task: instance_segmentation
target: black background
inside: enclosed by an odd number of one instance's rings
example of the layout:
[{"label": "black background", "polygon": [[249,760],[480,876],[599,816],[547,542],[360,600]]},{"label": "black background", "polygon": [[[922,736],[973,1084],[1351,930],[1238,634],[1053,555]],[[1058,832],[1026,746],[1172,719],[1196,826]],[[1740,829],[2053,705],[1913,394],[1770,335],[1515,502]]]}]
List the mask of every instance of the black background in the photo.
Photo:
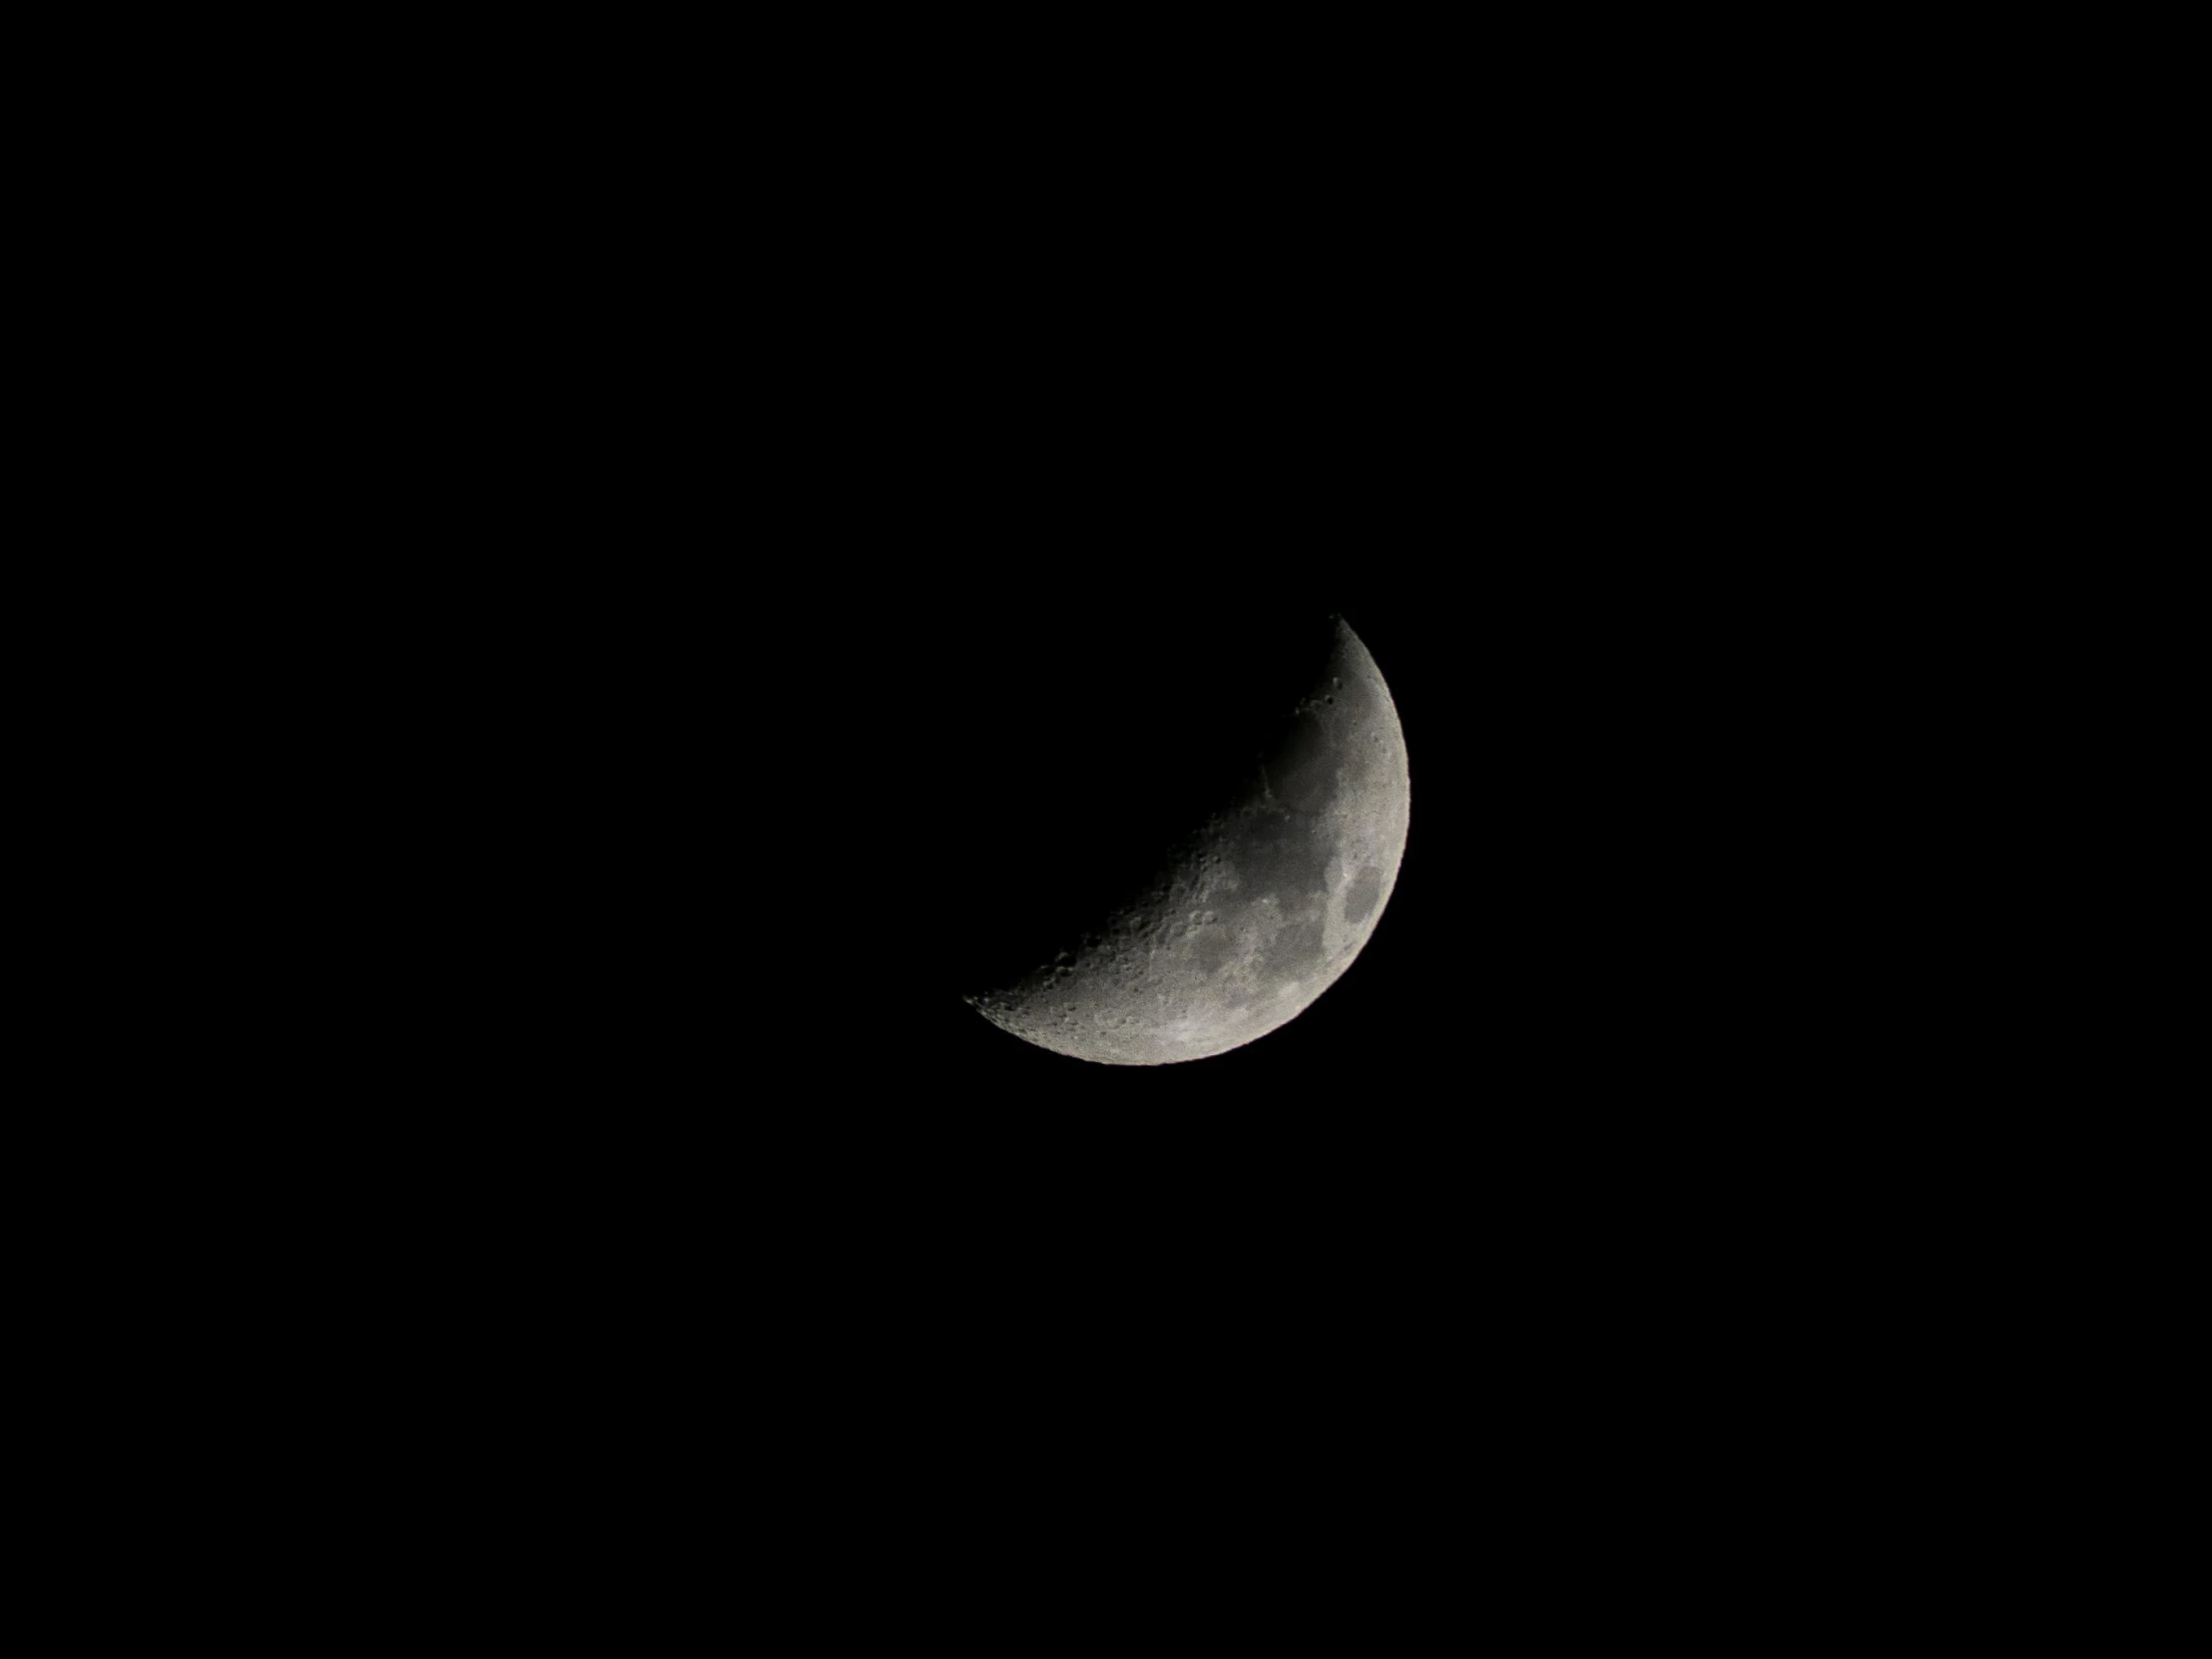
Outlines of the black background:
[{"label": "black background", "polygon": [[[821,1605],[895,1600],[846,1564],[870,1533],[909,1561],[948,1537],[990,1581],[1025,1575],[971,1511],[1064,1556],[1058,1516],[1095,1509],[1108,1570],[1168,1532],[1203,1576],[1256,1511],[1341,1557],[1379,1538],[1392,1577],[1490,1586],[1534,1560],[1562,1586],[1543,1608],[1649,1610],[1609,1558],[1726,1594],[1806,1548],[1795,1515],[1871,1497],[1882,1540],[1981,1474],[1952,1455],[2016,1389],[1952,1364],[2008,1290],[2039,1321],[2046,1276],[1976,1198],[2064,1211],[2069,1195],[2002,1169],[2019,1117],[1974,1050],[1971,885],[1989,849],[1942,822],[1943,791],[2015,717],[2000,685],[1924,699],[1917,676],[1993,628],[1982,585],[1936,580],[1945,552],[1989,541],[1959,472],[1979,388],[2037,374],[1976,270],[1944,250],[1990,195],[1999,128],[1938,169],[1908,135],[1891,177],[1866,162],[1898,117],[1885,82],[1806,96],[1831,43],[1732,73],[1725,40],[1689,40],[1735,95],[1657,68],[1645,41],[1577,20],[1548,54],[1495,38],[1283,74],[1247,40],[1187,71],[1202,122],[1176,129],[1144,76],[1080,104],[1041,56],[969,100],[857,25],[815,63],[673,46],[540,75],[510,30],[376,87],[329,145],[248,116],[236,168],[195,165],[115,309],[173,308],[130,416],[214,435],[153,496],[162,547],[270,543],[270,560],[164,559],[240,640],[181,627],[189,688],[222,683],[220,708],[165,707],[185,776],[133,800],[132,858],[171,857],[193,915],[130,973],[188,985],[174,1037],[115,1020],[86,1053],[149,1055],[148,1127],[94,1110],[93,1201],[55,1239],[101,1230],[121,1161],[160,1196],[124,1278],[156,1289],[178,1326],[124,1370],[136,1421],[157,1378],[201,1378],[243,1413],[304,1419],[286,1474],[326,1493],[334,1444],[400,1493],[410,1538],[450,1514],[471,1564],[512,1509],[588,1535],[660,1519],[724,1571],[734,1513],[837,1579]],[[1188,778],[1278,630],[1336,610],[1361,633],[1394,693],[1411,759],[1411,832],[1394,894],[1362,956],[1303,1016],[1243,1050],[1165,1069],[1087,1066],[996,1032],[958,999],[991,934],[1138,831]],[[277,154],[297,177],[211,202]],[[1936,104],[1988,64],[1926,69]]]},{"label": "black background", "polygon": [[[1706,575],[1679,562],[1490,552],[1481,516],[1379,507],[1382,536],[1325,497],[1231,539],[1170,529],[865,561],[845,553],[770,580],[719,562],[592,587],[519,703],[544,752],[518,765],[513,726],[468,753],[464,777],[499,755],[498,783],[435,851],[440,904],[375,1064],[405,1061],[351,1129],[347,1180],[376,1167],[460,1343],[502,1345],[530,1331],[590,1330],[583,1375],[642,1365],[672,1401],[734,1382],[730,1367],[833,1467],[862,1467],[919,1495],[957,1480],[965,1437],[1046,1436],[1078,1467],[1143,1466],[1195,1444],[1247,1496],[1343,1475],[1332,1460],[1428,1458],[1474,1396],[1524,1472],[1551,1435],[1629,1468],[1672,1466],[1682,1412],[1753,1418],[1804,1366],[1831,1366],[1816,1319],[1940,1169],[1856,1040],[1860,1023],[1895,1017],[1833,919],[1851,880],[1823,817],[1832,776],[1802,674],[1774,660],[1787,611],[1763,616],[1752,646]],[[1396,889],[1362,956],[1305,1014],[1244,1049],[1172,1067],[1105,1067],[1043,1052],[988,1025],[959,999],[973,931],[1011,902],[994,845],[1014,836],[1016,871],[1099,845],[1055,818],[1145,791],[1148,754],[1120,722],[1124,678],[1195,686],[1242,631],[1333,608],[1361,632],[1398,703],[1413,781],[1409,838]],[[1334,1426],[1304,1459],[1281,1450],[1317,1414]],[[546,683],[572,712],[547,729]]]},{"label": "black background", "polygon": [[[499,1104],[443,1120],[444,1146],[471,1167],[526,1145],[555,1172],[528,1187],[720,1224],[732,1181],[826,1262],[867,1273],[962,1242],[993,1275],[1052,1275],[1072,1260],[1168,1275],[1215,1245],[1300,1257],[1358,1250],[1366,1295],[1430,1296],[1478,1243],[1538,1240],[1550,1273],[1586,1247],[1630,1255],[1696,1211],[1750,1204],[1740,1235],[1822,1179],[1823,1102],[1849,1086],[1849,968],[1817,941],[1854,876],[1827,836],[1859,805],[1838,788],[1828,724],[1860,683],[1833,653],[1858,565],[1838,566],[1847,515],[1804,476],[1814,438],[1766,420],[1756,378],[1707,349],[1695,374],[1617,355],[1618,319],[1534,244],[1526,267],[1486,274],[1405,254],[1369,281],[1345,259],[1210,277],[1227,309],[1170,282],[1141,300],[1087,265],[1032,278],[1015,312],[983,289],[887,317],[858,284],[816,287],[820,259],[751,296],[752,349],[708,395],[691,361],[649,349],[645,369],[592,371],[472,452],[471,499],[512,507],[494,557],[430,576],[440,666],[425,713],[448,787],[417,843],[433,861],[436,1072],[496,1091]],[[1166,1069],[1091,1066],[1021,1044],[962,1004],[980,933],[1120,840],[1166,770],[1197,768],[1218,707],[1276,631],[1337,611],[1353,623],[1393,690],[1411,759],[1411,832],[1397,888],[1362,958],[1308,1013],[1247,1049]]]},{"label": "black background", "polygon": [[[1782,219],[1790,180],[1744,183],[1759,215],[1671,206],[1629,180],[1627,138],[1584,175],[1557,134],[1465,157],[1408,131],[1363,166],[1331,146],[1249,190],[1246,171],[1160,167],[1117,195],[1129,158],[991,143],[992,167],[897,182],[884,144],[696,191],[677,168],[562,180],[544,224],[499,222],[487,256],[371,307],[371,488],[358,496],[374,777],[350,806],[366,854],[343,864],[365,941],[344,1042],[314,1051],[357,1083],[328,1179],[389,1195],[375,1244],[412,1251],[459,1334],[584,1329],[598,1375],[638,1352],[657,1387],[755,1385],[827,1432],[823,1457],[926,1465],[919,1490],[957,1478],[960,1436],[1043,1432],[1104,1460],[1197,1439],[1261,1491],[1311,1471],[1280,1448],[1303,1419],[1330,1423],[1330,1458],[1430,1456],[1469,1395],[1507,1436],[1540,1419],[1636,1459],[1683,1450],[1661,1419],[1818,1361],[1819,1333],[1790,1313],[1823,1305],[1879,1222],[1850,1214],[1862,1171],[1919,1167],[1867,1030],[1915,1017],[1869,969],[1856,907],[1910,805],[1858,788],[1849,722],[1881,685],[1848,620],[1877,587],[1861,479],[1888,463],[1836,356],[1854,349]],[[1300,1018],[1242,1050],[1170,1068],[1098,1067],[996,1031],[960,1001],[983,934],[1128,830],[1278,629],[1333,611],[1359,631],[1393,692],[1411,761],[1411,831],[1395,891],[1361,958]],[[636,229],[589,236],[603,187]]]},{"label": "black background", "polygon": [[[1544,491],[1469,477],[1441,500],[1394,497],[1352,445],[1299,512],[1154,493],[1112,523],[1083,528],[1054,497],[987,548],[897,515],[874,521],[881,557],[840,548],[778,580],[714,563],[585,589],[548,675],[570,713],[549,725],[542,699],[521,715],[546,746],[495,798],[506,840],[485,848],[487,946],[515,977],[470,999],[463,1030],[586,1155],[681,1189],[747,1168],[785,1205],[816,1193],[840,1228],[922,1249],[959,1215],[1019,1211],[991,1232],[1010,1267],[1031,1227],[1154,1251],[1184,1226],[1313,1241],[1315,1230],[1480,1225],[1625,1241],[1702,1197],[1788,1205],[1855,1079],[1853,951],[1821,940],[1856,880],[1833,837],[1851,803],[1826,742],[1825,640],[1797,588],[1690,554],[1603,555],[1546,532]],[[1033,1048],[990,1026],[960,1000],[1009,921],[1076,930],[1064,889],[1153,824],[1152,795],[1204,763],[1217,719],[1272,634],[1335,610],[1362,634],[1396,698],[1411,762],[1411,830],[1396,890],[1361,958],[1306,1014],[1247,1048],[1174,1067],[1100,1067]]]}]

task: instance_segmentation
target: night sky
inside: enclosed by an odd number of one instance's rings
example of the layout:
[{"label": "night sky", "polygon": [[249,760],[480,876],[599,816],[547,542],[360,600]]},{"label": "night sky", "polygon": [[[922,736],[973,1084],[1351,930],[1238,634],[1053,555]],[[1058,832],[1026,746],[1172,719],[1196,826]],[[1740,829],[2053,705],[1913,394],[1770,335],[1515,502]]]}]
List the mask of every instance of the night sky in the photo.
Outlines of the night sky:
[{"label": "night sky", "polygon": [[[1389,48],[1357,102],[1238,50],[1192,75],[1210,126],[1186,137],[1123,86],[1080,110],[1037,63],[971,102],[870,28],[864,85],[839,44],[806,81],[778,57],[656,47],[616,107],[607,72],[518,76],[554,109],[530,118],[463,88],[477,150],[377,90],[366,198],[311,176],[297,195],[335,209],[328,244],[298,238],[288,195],[253,210],[281,246],[267,262],[191,246],[313,399],[242,383],[300,455],[234,442],[226,463],[280,548],[220,606],[275,661],[216,642],[238,711],[183,734],[188,756],[246,730],[257,787],[147,798],[146,844],[176,816],[243,848],[276,924],[229,928],[224,871],[183,874],[257,975],[233,994],[196,933],[163,941],[226,1000],[193,1036],[223,1059],[148,1094],[169,1138],[223,1164],[242,1200],[174,1184],[302,1281],[264,1317],[291,1376],[295,1309],[333,1321],[332,1373],[368,1377],[364,1420],[442,1451],[508,1433],[517,1470],[566,1487],[577,1436],[744,1506],[765,1463],[798,1470],[766,1529],[808,1543],[853,1521],[932,1538],[963,1497],[1014,1525],[1116,1492],[1138,1538],[1225,1495],[1366,1533],[1377,1510],[1410,1518],[1404,1556],[1446,1583],[1480,1551],[1443,1511],[1509,1463],[1522,1485],[1488,1523],[1582,1578],[1577,1526],[1671,1536],[1719,1438],[1740,1446],[1755,1527],[1804,1448],[1854,1461],[1981,1284],[1978,1257],[1914,1303],[1922,1252],[1985,1169],[1965,1044],[1935,1070],[1915,1046],[1950,1016],[1980,848],[1932,823],[2006,692],[1978,685],[1930,731],[1910,671],[1989,627],[1977,586],[1946,612],[1925,546],[1975,534],[1976,501],[1932,520],[1909,495],[1963,439],[1915,329],[1931,260],[1854,233],[1822,174],[1892,116],[1855,83],[1817,163],[1778,139],[1781,111],[1723,117],[1619,30],[1580,23],[1543,73],[1508,50]],[[1019,1042],[964,1004],[1015,941],[1086,924],[1126,863],[1172,835],[1279,689],[1286,643],[1337,612],[1391,690],[1410,762],[1409,833],[1393,893],[1357,961],[1298,1018],[1241,1049],[1163,1068],[1092,1065]],[[164,508],[182,536],[233,537],[233,517]],[[1248,117],[1215,87],[1259,80],[1283,109]],[[232,1108],[234,1052],[273,1103]],[[1789,66],[1742,78],[1794,104]],[[300,320],[260,317],[265,276]]]}]

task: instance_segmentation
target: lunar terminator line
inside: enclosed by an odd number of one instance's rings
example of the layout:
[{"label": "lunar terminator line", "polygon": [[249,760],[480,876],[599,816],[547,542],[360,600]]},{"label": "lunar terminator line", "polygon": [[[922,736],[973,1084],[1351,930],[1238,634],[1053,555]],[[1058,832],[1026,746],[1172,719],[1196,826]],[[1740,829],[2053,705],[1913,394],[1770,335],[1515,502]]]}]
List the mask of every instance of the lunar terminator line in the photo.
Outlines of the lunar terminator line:
[{"label": "lunar terminator line", "polygon": [[1107,918],[1090,917],[1094,932],[1072,936],[1058,959],[971,1000],[986,1018],[1017,1037],[1062,1054],[1110,1064],[1155,1065],[1205,1058],[1255,1041],[1301,1013],[1341,976],[1368,941],[1394,887],[1407,832],[1410,782],[1402,732],[1388,690],[1365,645],[1340,618],[1327,660],[1312,684],[1287,696],[1284,730],[1226,809],[1212,816],[1167,855],[1155,882]]}]

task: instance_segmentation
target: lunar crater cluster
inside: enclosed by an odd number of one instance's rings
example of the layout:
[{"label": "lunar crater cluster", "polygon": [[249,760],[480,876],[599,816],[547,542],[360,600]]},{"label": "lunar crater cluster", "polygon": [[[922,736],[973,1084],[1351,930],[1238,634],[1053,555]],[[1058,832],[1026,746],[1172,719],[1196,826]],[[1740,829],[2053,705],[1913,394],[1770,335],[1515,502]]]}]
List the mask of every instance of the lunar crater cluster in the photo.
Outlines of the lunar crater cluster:
[{"label": "lunar crater cluster", "polygon": [[1410,786],[1402,734],[1385,684],[1359,637],[1340,619],[1319,681],[1290,702],[1283,728],[1230,800],[1169,851],[1153,880],[1072,946],[1011,982],[968,1000],[990,1021],[1019,1038],[1059,1053],[1110,1064],[1157,1065],[1209,1057],[1249,1043],[1301,1013],[1340,977],[1369,940],[1394,885],[1407,831]]}]

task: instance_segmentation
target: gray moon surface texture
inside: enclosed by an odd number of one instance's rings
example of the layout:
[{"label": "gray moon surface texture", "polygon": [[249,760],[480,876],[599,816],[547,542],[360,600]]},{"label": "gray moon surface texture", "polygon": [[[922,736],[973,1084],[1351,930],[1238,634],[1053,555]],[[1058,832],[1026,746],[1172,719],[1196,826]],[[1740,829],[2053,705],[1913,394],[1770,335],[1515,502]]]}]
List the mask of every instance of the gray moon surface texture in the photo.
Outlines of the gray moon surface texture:
[{"label": "gray moon surface texture", "polygon": [[1410,777],[1399,720],[1383,679],[1362,641],[1339,619],[1331,654],[1317,681],[1287,709],[1284,733],[1235,798],[1170,852],[1151,886],[1045,964],[971,1002],[992,1024],[1053,1052],[1107,1064],[1156,1066],[1217,1055],[1259,1039],[1303,1012],[1344,973],[1371,937],[1395,884],[1408,827]]}]

